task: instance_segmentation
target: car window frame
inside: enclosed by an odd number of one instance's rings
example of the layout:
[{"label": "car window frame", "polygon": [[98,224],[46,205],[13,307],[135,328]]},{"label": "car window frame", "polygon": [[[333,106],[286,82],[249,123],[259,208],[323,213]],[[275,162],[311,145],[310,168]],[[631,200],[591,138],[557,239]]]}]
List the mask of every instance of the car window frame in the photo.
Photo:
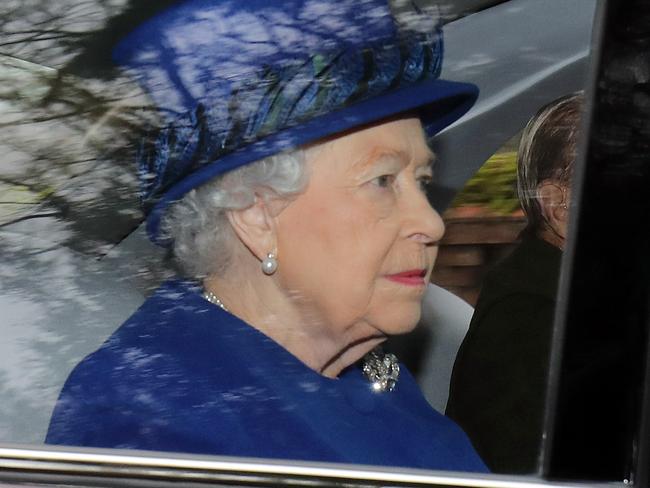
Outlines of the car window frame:
[{"label": "car window frame", "polygon": [[[627,474],[622,481],[626,486],[648,486],[650,481],[650,313],[649,276],[640,271],[632,276],[613,266],[588,264],[606,260],[603,246],[594,245],[594,221],[587,218],[603,195],[595,195],[593,188],[603,189],[596,185],[618,171],[622,185],[606,196],[608,203],[628,227],[641,218],[650,206],[650,200],[646,191],[645,200],[637,206],[625,206],[625,194],[634,190],[634,177],[650,176],[650,169],[645,168],[645,174],[628,174],[633,167],[634,150],[628,146],[614,161],[604,162],[602,152],[597,151],[601,142],[598,137],[607,137],[608,123],[607,110],[625,108],[621,101],[611,103],[611,98],[621,95],[617,90],[631,89],[632,81],[614,83],[610,74],[619,55],[634,54],[632,35],[621,40],[617,22],[622,15],[615,2],[608,0],[599,3],[596,18],[594,42],[595,50],[586,95],[586,111],[571,197],[579,204],[571,216],[567,247],[564,252],[554,325],[553,340],[547,394],[543,446],[538,466],[540,475],[546,479],[567,478],[566,473],[561,473],[559,441],[561,433],[559,406],[567,395],[568,373],[565,364],[575,354],[567,338],[570,327],[591,328],[598,319],[599,305],[593,305],[596,287],[614,283],[649,297],[646,303],[636,302],[630,310],[617,294],[603,306],[623,310],[617,329],[620,335],[622,330],[641,329],[645,335],[637,352],[632,354],[641,368],[638,386],[640,392],[636,401],[637,428],[627,436]],[[617,235],[607,241],[613,243],[607,251],[618,252],[634,260],[640,270],[649,269],[650,257],[634,240],[648,240],[648,231]],[[646,24],[645,34],[649,32],[650,24]],[[608,214],[601,217],[609,222]],[[627,41],[627,52],[622,48]],[[627,378],[618,378],[622,383]]]},{"label": "car window frame", "polygon": [[215,485],[220,486],[278,486],[283,485],[316,487],[345,486],[388,486],[411,487],[430,486],[498,488],[538,488],[551,486],[560,488],[628,486],[622,483],[549,482],[539,478],[493,474],[475,474],[396,468],[385,468],[326,463],[286,462],[268,460],[236,459],[214,456],[203,456],[180,454],[149,453],[111,449],[61,448],[36,449],[25,447],[0,447],[0,487],[4,483],[69,484],[85,486],[129,486],[158,487],[170,484],[177,486]]}]

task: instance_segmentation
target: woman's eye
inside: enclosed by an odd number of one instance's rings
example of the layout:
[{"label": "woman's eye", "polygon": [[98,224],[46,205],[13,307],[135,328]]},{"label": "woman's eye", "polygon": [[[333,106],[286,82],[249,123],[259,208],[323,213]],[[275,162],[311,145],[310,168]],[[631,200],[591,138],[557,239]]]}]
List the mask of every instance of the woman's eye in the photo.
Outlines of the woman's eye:
[{"label": "woman's eye", "polygon": [[430,187],[433,182],[433,177],[428,175],[426,175],[418,178],[418,184],[421,190],[425,193],[427,193]]},{"label": "woman's eye", "polygon": [[390,187],[393,183],[395,179],[395,175],[385,174],[387,175],[382,175],[373,179],[372,182],[375,185],[382,188],[386,188]]}]

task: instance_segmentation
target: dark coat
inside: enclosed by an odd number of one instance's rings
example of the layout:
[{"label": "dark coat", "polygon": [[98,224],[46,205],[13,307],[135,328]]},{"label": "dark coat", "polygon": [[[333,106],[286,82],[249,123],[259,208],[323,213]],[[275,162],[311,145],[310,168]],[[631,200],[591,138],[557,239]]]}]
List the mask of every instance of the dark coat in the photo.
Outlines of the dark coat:
[{"label": "dark coat", "polygon": [[446,413],[464,428],[479,453],[493,471],[511,473],[530,473],[536,470],[542,432],[546,384],[557,289],[562,251],[539,239],[528,237],[504,260],[491,271],[484,282],[468,332],[460,349],[454,367]]}]

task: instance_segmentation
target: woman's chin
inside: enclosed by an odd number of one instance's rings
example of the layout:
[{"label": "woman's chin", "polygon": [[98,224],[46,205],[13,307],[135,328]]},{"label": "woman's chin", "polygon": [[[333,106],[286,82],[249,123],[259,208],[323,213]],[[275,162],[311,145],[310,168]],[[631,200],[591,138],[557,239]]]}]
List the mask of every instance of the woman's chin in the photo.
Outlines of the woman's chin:
[{"label": "woman's chin", "polygon": [[382,328],[382,332],[388,335],[399,335],[406,334],[414,330],[419,322],[421,315],[421,307],[418,302],[417,306],[411,305],[396,306],[400,310],[393,310],[392,313],[387,313],[381,323],[386,324]]}]

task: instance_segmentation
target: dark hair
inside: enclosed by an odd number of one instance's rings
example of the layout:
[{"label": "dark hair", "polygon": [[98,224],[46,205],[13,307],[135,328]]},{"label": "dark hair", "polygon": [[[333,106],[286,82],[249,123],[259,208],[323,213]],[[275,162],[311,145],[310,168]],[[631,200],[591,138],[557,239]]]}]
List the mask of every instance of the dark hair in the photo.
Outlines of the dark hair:
[{"label": "dark hair", "polygon": [[569,186],[573,173],[573,167],[576,156],[584,99],[581,91],[558,99],[544,106],[528,123],[523,132],[518,153],[517,190],[521,206],[528,219],[527,232],[536,232],[545,221],[538,199],[538,187],[545,180],[555,181],[562,186]]}]

